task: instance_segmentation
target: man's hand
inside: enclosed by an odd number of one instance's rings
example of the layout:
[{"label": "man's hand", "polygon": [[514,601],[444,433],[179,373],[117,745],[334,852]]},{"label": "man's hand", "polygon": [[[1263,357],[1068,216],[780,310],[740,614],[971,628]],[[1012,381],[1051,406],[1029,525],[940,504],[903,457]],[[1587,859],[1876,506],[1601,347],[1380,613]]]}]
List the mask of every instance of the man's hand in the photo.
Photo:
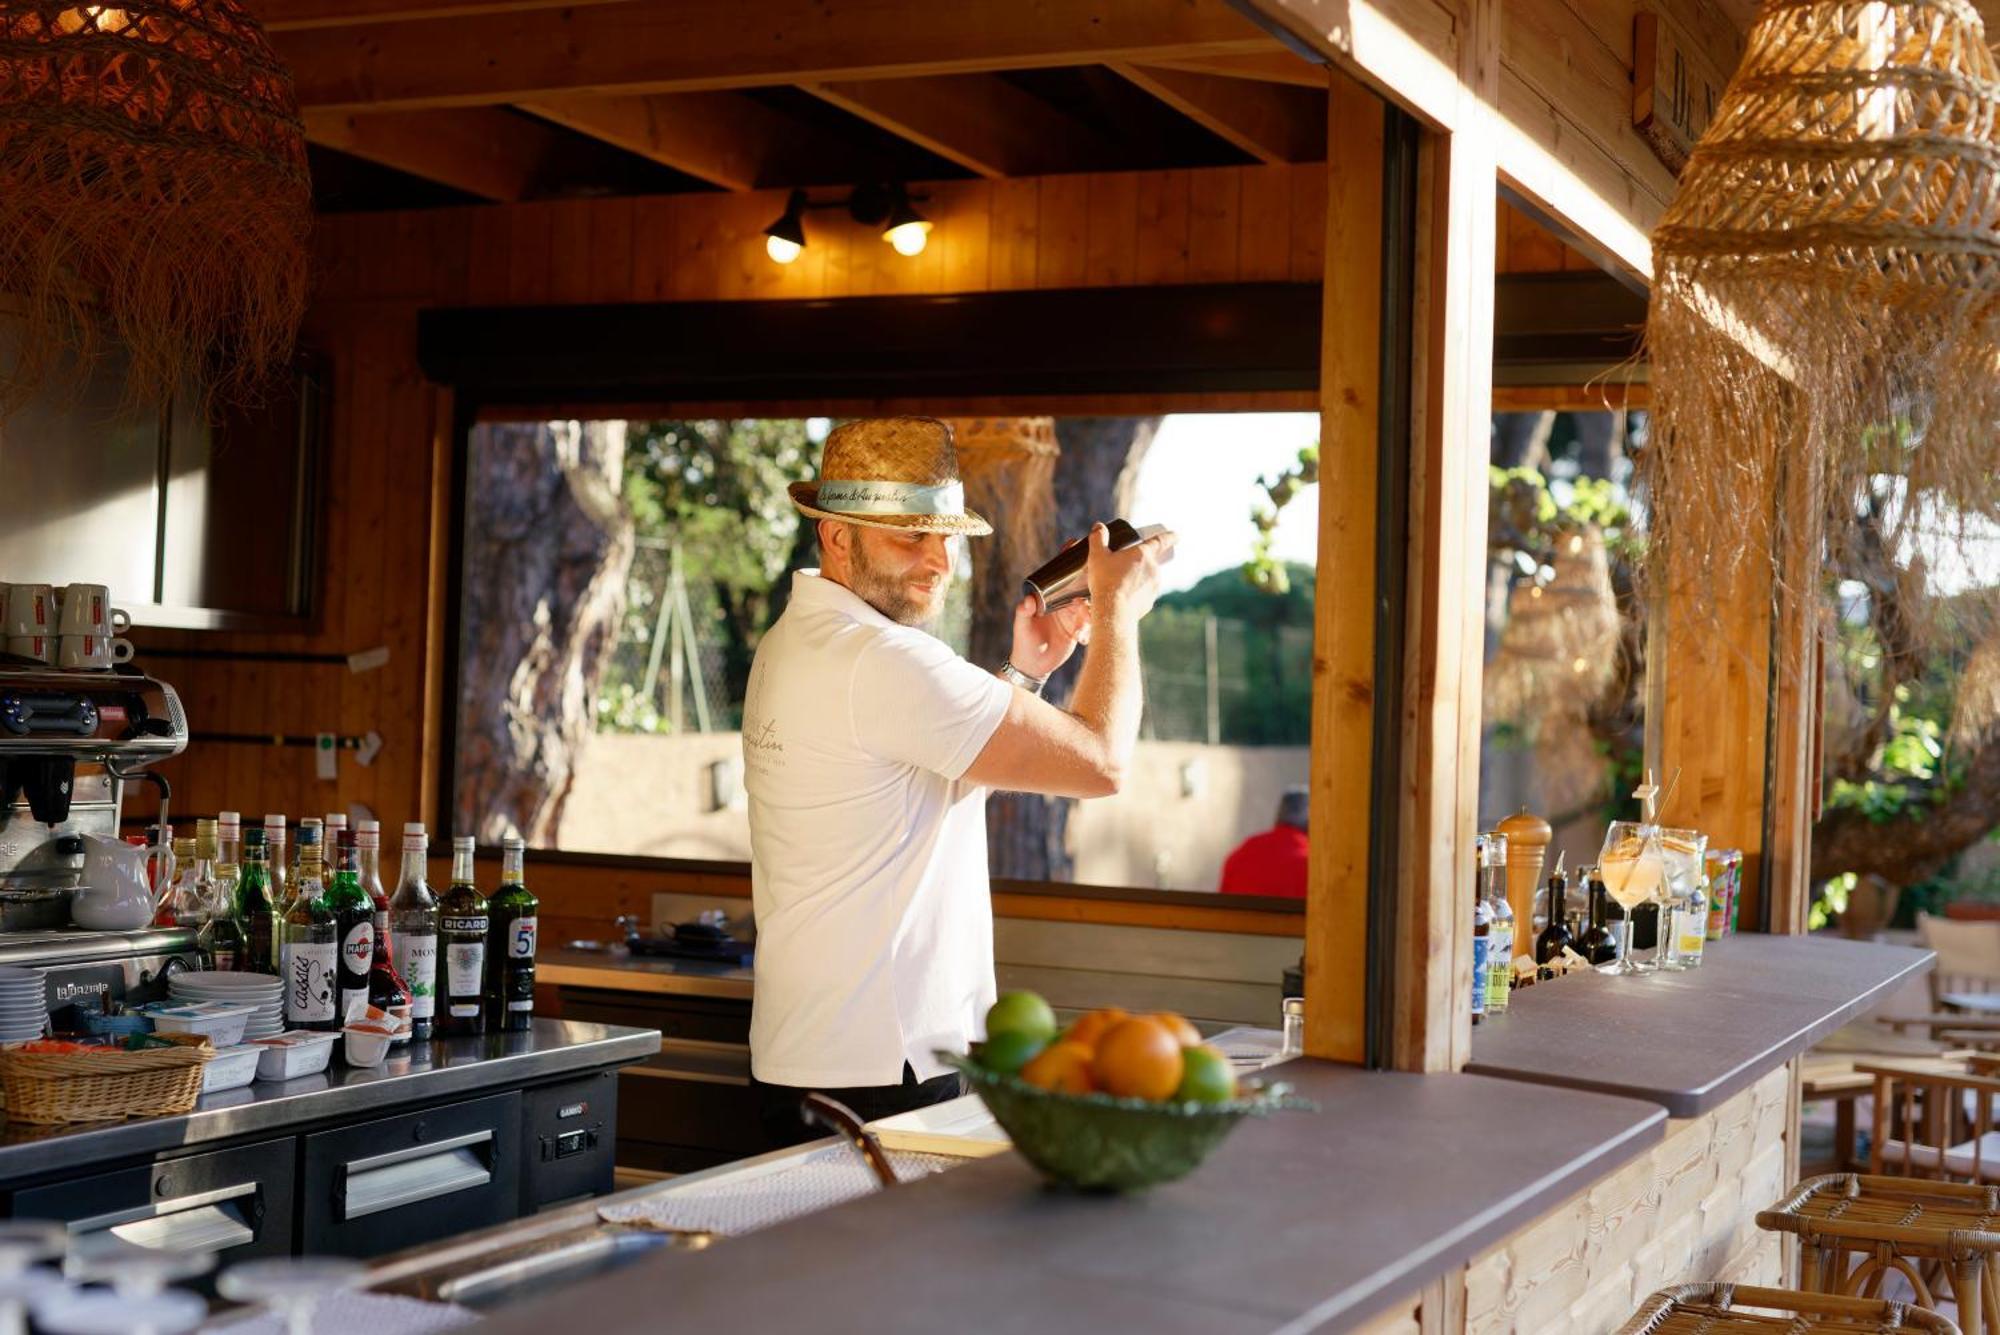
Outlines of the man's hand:
[{"label": "man's hand", "polygon": [[1090,550],[1086,574],[1094,616],[1122,618],[1129,624],[1142,619],[1152,607],[1159,593],[1159,566],[1172,551],[1177,537],[1170,530],[1118,551],[1110,550],[1108,528],[1101,523],[1094,525],[1089,536]]},{"label": "man's hand", "polygon": [[1088,602],[1081,600],[1069,603],[1045,615],[1036,614],[1036,598],[1030,593],[1015,608],[1010,661],[1015,668],[1034,677],[1045,678],[1066,663],[1079,643],[1087,643],[1091,612]]}]

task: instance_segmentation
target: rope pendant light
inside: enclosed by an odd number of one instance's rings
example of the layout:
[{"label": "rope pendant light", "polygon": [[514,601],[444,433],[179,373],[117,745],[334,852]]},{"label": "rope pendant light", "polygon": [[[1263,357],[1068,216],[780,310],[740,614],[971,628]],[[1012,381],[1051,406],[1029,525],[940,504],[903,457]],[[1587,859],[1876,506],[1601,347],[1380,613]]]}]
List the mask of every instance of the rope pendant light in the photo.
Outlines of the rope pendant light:
[{"label": "rope pendant light", "polygon": [[22,329],[19,339],[0,343],[0,407],[15,406],[53,370],[88,364],[111,345],[127,357],[127,391],[135,400],[156,400],[179,390],[244,389],[289,354],[305,304],[311,202],[302,131],[289,74],[238,0],[121,0],[116,5],[0,0],[0,317]]},{"label": "rope pendant light", "polygon": [[[1646,464],[1653,542],[1664,547],[1678,578],[1723,583],[1749,556],[1813,539],[1823,518],[1836,537],[1872,478],[1900,477],[1900,537],[1989,511],[2000,490],[2000,367],[1995,354],[2000,292],[2000,80],[1977,13],[1967,0],[1764,0],[1742,58],[1653,238],[1655,276],[1648,330],[1654,418]],[[1785,534],[1770,534],[1770,498],[1783,493]],[[1791,548],[1795,569],[1817,569],[1814,547]]]}]

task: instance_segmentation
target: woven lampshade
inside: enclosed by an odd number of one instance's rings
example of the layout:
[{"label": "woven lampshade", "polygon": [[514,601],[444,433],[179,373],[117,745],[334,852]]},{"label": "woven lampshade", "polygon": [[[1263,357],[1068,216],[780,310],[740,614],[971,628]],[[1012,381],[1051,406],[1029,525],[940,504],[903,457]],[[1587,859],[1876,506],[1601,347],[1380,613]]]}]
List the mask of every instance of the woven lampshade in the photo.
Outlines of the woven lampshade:
[{"label": "woven lampshade", "polygon": [[1052,540],[1055,508],[1052,482],[1060,450],[1052,418],[1048,417],[953,418],[951,424],[968,506],[989,517],[995,528],[999,550],[992,557],[1018,577],[1041,563]]},{"label": "woven lampshade", "polygon": [[[1899,474],[1907,491],[1897,519],[1902,526],[1948,524],[1993,506],[2000,464],[2000,379],[1994,326],[2000,282],[2000,149],[1994,136],[2000,84],[1978,15],[1968,1],[1765,0],[1749,33],[1746,50],[1653,238],[1655,277],[1648,331],[1653,393],[1652,445],[1645,455],[1653,542],[1681,572],[1709,583],[1753,554],[1779,550],[1765,525],[1770,497],[1783,493],[1790,541],[1808,543],[1820,516],[1850,514],[1869,475]],[[1799,568],[1820,565],[1809,545]]]},{"label": "woven lampshade", "polygon": [[107,337],[123,346],[132,396],[148,400],[188,386],[242,388],[290,351],[305,302],[310,194],[302,131],[289,75],[238,0],[123,0],[113,5],[7,0],[0,4],[0,301],[26,320],[16,354],[0,366],[0,405],[17,402],[59,364],[87,364]]}]

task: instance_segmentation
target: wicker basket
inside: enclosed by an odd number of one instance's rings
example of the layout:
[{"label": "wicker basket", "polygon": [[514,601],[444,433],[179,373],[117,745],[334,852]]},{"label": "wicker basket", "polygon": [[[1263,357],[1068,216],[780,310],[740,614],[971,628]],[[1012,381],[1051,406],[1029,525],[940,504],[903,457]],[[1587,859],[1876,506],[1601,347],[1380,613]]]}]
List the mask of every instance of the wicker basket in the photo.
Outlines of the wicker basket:
[{"label": "wicker basket", "polygon": [[176,1047],[88,1054],[27,1052],[14,1048],[0,1048],[0,1088],[8,1120],[44,1124],[96,1121],[191,1112],[201,1094],[204,1066],[215,1052],[205,1036],[161,1034]]},{"label": "wicker basket", "polygon": [[1957,1324],[1930,1310],[1894,1301],[1844,1297],[1726,1284],[1691,1284],[1655,1292],[1616,1335],[1774,1335],[1810,1335],[1817,1332],[1858,1335],[1960,1335]]}]

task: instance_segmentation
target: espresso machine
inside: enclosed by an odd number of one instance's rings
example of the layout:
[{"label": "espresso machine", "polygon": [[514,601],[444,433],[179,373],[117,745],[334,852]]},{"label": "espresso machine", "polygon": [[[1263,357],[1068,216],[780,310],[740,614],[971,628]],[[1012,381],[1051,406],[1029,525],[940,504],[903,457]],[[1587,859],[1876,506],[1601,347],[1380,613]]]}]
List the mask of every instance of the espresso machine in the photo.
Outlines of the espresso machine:
[{"label": "espresso machine", "polygon": [[107,671],[64,670],[0,654],[0,963],[44,970],[52,1012],[81,1000],[149,1000],[163,988],[163,977],[179,968],[200,966],[191,931],[147,928],[132,932],[85,931],[72,926],[69,906],[83,867],[83,833],[119,839],[127,789],[146,782],[157,792],[161,824],[167,820],[167,783],[149,767],[184,750],[189,737],[186,719],[174,688],[127,665]]}]

